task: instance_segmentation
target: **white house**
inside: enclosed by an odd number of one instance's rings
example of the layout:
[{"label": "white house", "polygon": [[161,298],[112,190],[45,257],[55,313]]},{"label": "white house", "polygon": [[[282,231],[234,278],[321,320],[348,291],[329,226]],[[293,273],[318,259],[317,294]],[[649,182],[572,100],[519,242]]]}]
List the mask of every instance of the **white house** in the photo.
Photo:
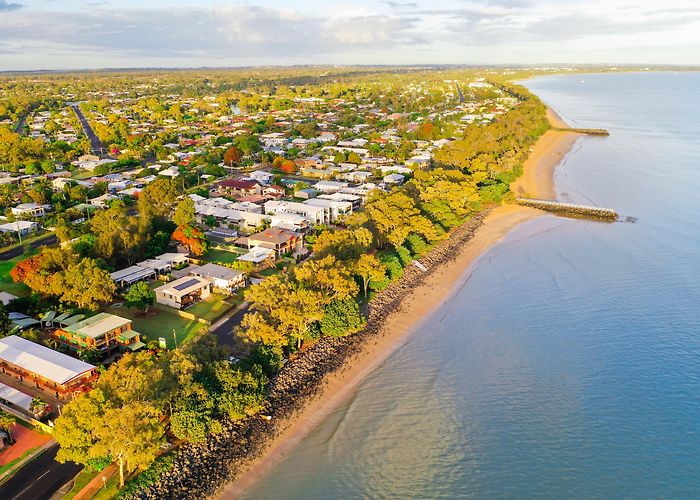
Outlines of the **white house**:
[{"label": "white house", "polygon": [[42,217],[45,216],[47,206],[34,203],[22,203],[16,206],[11,208],[11,213],[16,216]]},{"label": "white house", "polygon": [[157,303],[169,306],[178,309],[182,309],[194,304],[210,296],[211,292],[211,282],[207,279],[196,276],[185,276],[179,279],[161,286],[155,289],[156,299]]},{"label": "white house", "polygon": [[405,181],[405,176],[400,174],[392,173],[394,174],[390,174],[383,177],[383,182],[387,183],[388,184],[401,184]]},{"label": "white house", "polygon": [[17,221],[7,223],[0,225],[0,232],[7,233],[14,233],[19,234],[23,236],[29,234],[38,230],[40,225],[36,222],[30,221],[17,220]]},{"label": "white house", "polygon": [[240,288],[245,287],[247,278],[245,273],[239,270],[233,269],[212,263],[208,263],[202,266],[193,266],[190,270],[189,275],[200,277],[209,280],[215,288],[226,291],[230,293]]},{"label": "white house", "polygon": [[343,201],[338,201],[320,198],[314,198],[304,202],[304,204],[325,209],[326,210],[327,218],[331,221],[336,221],[340,216],[352,213],[353,209],[353,205],[351,202]]},{"label": "white house", "polygon": [[262,184],[268,185],[271,184],[274,177],[274,174],[261,170],[256,170],[258,171],[251,172],[248,176],[250,179],[255,180]]},{"label": "white house", "polygon": [[300,215],[306,219],[312,224],[324,224],[329,221],[327,210],[323,207],[309,205],[306,203],[302,203],[287,201],[279,201],[274,200],[264,203],[265,213],[269,215],[276,215],[280,213],[288,213]]},{"label": "white house", "polygon": [[344,188],[348,187],[348,182],[342,182],[326,180],[318,182],[312,186],[315,190],[324,193],[334,193],[339,191]]}]

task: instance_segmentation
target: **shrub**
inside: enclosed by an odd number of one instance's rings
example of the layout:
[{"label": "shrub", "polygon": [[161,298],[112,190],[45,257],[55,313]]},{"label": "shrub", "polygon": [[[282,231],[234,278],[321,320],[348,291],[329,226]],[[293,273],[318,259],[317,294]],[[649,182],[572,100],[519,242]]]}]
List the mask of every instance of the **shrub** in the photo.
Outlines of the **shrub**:
[{"label": "shrub", "polygon": [[384,253],[379,256],[379,260],[384,264],[387,269],[387,274],[390,280],[394,280],[400,278],[403,273],[403,267],[398,257],[395,253],[391,252],[392,253]]},{"label": "shrub", "polygon": [[400,246],[396,248],[396,254],[401,263],[404,268],[412,262],[411,252],[404,246]]},{"label": "shrub", "polygon": [[333,300],[324,309],[324,316],[320,323],[322,334],[335,337],[348,335],[357,332],[365,325],[365,321],[360,312],[357,302],[351,298],[347,298],[343,300]]},{"label": "shrub", "polygon": [[405,244],[407,244],[410,250],[413,255],[422,255],[427,249],[427,245],[425,241],[419,235],[415,234],[410,234],[407,238]]}]

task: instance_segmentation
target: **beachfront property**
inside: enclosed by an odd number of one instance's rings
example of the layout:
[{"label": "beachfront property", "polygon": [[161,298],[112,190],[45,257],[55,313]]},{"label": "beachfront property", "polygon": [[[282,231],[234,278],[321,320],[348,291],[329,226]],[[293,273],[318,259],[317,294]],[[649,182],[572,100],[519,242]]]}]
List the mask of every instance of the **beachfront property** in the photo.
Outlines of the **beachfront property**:
[{"label": "beachfront property", "polygon": [[237,239],[235,243],[237,246],[249,249],[259,247],[273,250],[277,256],[287,253],[295,253],[301,250],[303,246],[303,235],[298,233],[279,228],[275,228],[271,227],[259,233]]},{"label": "beachfront property", "polygon": [[247,275],[242,271],[211,263],[200,266],[192,266],[189,270],[189,275],[203,278],[208,280],[214,288],[220,290],[230,293],[246,286],[247,282]]},{"label": "beachfront property", "polygon": [[198,276],[185,276],[181,278],[161,286],[155,289],[156,299],[156,303],[179,309],[183,309],[200,301],[205,299],[211,295],[212,283],[208,280]]},{"label": "beachfront property", "polygon": [[140,333],[132,329],[132,320],[106,313],[100,313],[92,317],[55,330],[51,335],[56,340],[74,350],[86,349],[98,351],[102,354],[110,355],[116,350],[136,351],[146,345],[140,340]]},{"label": "beachfront property", "polygon": [[90,390],[92,384],[98,376],[95,366],[14,335],[0,339],[0,369],[4,376],[10,376],[28,387],[34,387],[47,392],[57,399],[65,400]]}]

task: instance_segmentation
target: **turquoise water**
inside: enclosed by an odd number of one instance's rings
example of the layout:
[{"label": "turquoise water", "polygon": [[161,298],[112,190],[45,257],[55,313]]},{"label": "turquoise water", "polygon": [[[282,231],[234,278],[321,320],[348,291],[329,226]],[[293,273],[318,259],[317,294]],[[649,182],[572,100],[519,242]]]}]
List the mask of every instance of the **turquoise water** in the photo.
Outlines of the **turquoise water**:
[{"label": "turquoise water", "polygon": [[546,77],[526,82],[529,87],[573,125],[608,128],[610,138],[587,137],[579,141],[555,175],[561,199],[617,208],[622,214],[639,218],[636,223],[606,224],[546,216],[516,228],[505,241],[481,257],[467,273],[459,291],[410,336],[406,344],[371,375],[352,396],[246,494],[246,498],[274,499],[359,498],[700,498],[700,174],[700,73],[645,73]]}]

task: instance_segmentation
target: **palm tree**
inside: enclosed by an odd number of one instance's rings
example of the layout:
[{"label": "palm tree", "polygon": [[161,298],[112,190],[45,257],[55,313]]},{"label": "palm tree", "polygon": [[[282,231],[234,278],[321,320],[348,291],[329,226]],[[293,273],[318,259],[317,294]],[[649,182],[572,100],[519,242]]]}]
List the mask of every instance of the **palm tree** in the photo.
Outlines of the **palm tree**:
[{"label": "palm tree", "polygon": [[11,426],[16,423],[15,417],[5,412],[0,412],[0,429],[5,430],[8,436],[10,443],[13,441],[11,433]]}]

